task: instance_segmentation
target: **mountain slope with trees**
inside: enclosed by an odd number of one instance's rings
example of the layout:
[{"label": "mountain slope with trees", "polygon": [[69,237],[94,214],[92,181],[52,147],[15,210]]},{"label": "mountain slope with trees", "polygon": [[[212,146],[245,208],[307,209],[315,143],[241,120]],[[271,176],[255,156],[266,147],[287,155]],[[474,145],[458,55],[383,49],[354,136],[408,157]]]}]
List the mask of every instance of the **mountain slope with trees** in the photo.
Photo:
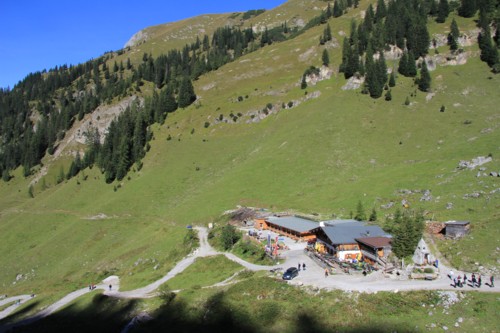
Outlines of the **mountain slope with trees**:
[{"label": "mountain slope with trees", "polygon": [[[23,294],[28,289],[43,297],[57,297],[83,281],[99,279],[114,273],[123,277],[123,289],[138,287],[161,276],[183,253],[180,246],[185,225],[216,221],[222,212],[238,205],[312,213],[325,217],[349,218],[360,201],[380,225],[390,224],[403,199],[427,220],[470,219],[473,225],[471,236],[459,241],[438,241],[439,248],[456,267],[473,269],[476,261],[489,268],[495,267],[499,244],[493,237],[499,226],[499,178],[487,176],[498,169],[499,120],[497,111],[499,79],[495,72],[498,35],[493,11],[477,9],[472,18],[462,17],[452,2],[442,24],[437,21],[438,1],[386,1],[384,17],[378,1],[332,1],[291,1],[279,8],[247,18],[241,26],[220,26],[198,39],[194,33],[180,45],[168,40],[161,44],[154,38],[70,68],[64,66],[31,75],[10,91],[0,91],[2,132],[0,202],[0,252],[7,254],[0,259],[0,283],[8,294]],[[112,105],[129,96],[141,97],[110,124],[106,138],[89,135],[88,146],[69,150],[58,159],[48,159],[74,123],[93,112],[100,105]],[[407,12],[413,4],[412,18],[391,37],[385,34],[394,7]],[[482,171],[457,168],[460,161],[488,155],[493,159]],[[416,39],[408,50],[406,28],[424,32],[427,48]],[[41,167],[48,167],[47,174],[29,186]],[[345,89],[354,78],[364,82],[356,89]],[[457,50],[450,50],[449,33],[457,44]],[[247,30],[261,21],[262,31]],[[431,192],[431,200],[421,195],[426,189]],[[294,17],[304,18],[304,25],[298,25]],[[286,19],[276,15],[287,9]],[[169,25],[181,29],[183,22]],[[24,276],[12,285],[18,273]]]}]

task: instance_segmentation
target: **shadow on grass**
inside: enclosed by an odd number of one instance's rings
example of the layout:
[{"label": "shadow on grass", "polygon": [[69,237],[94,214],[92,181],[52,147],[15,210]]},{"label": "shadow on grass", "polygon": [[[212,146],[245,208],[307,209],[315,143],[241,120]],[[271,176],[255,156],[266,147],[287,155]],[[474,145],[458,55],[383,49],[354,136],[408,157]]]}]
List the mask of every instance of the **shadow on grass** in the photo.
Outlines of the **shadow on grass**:
[{"label": "shadow on grass", "polygon": [[34,301],[24,306],[19,310],[16,311],[7,317],[2,320],[0,320],[0,327],[7,324],[21,320],[34,309],[38,306],[39,302],[40,301]]},{"label": "shadow on grass", "polygon": [[[319,318],[313,312],[309,313],[306,309],[301,309],[299,313],[281,316],[279,310],[271,321],[261,319],[260,309],[252,310],[242,307],[231,307],[224,292],[216,292],[200,304],[193,305],[173,295],[162,298],[164,304],[153,313],[150,320],[136,323],[128,332],[198,332],[209,333],[230,332],[245,333],[274,331],[279,327],[279,331],[288,332],[307,333],[311,332],[318,333],[343,332],[350,333],[359,332],[363,333],[402,332],[417,332],[401,325],[369,325],[355,322],[351,319],[344,324],[331,326],[326,324],[328,318]],[[66,308],[62,311],[28,325],[13,328],[10,332],[121,332],[137,313],[137,301],[110,298],[104,295],[96,295],[89,306],[83,309],[72,306]],[[277,302],[275,306],[279,307],[281,303]],[[332,312],[332,316],[339,315]],[[278,326],[274,325],[279,321]]]},{"label": "shadow on grass", "polygon": [[93,297],[90,305],[82,309],[75,306],[71,305],[58,312],[47,317],[35,321],[25,320],[10,326],[8,332],[120,332],[127,324],[130,319],[130,314],[136,307],[136,300],[124,300],[112,298],[99,294]]}]

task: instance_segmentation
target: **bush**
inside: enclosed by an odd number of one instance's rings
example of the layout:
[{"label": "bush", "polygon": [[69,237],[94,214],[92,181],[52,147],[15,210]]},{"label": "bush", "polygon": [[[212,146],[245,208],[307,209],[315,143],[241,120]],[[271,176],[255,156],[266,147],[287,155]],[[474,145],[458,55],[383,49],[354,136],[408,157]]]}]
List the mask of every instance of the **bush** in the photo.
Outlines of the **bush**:
[{"label": "bush", "polygon": [[204,125],[205,128],[207,128],[211,125],[210,124],[209,122],[205,122]]},{"label": "bush", "polygon": [[424,273],[428,273],[430,274],[434,273],[434,269],[430,267],[428,267],[424,269]]}]

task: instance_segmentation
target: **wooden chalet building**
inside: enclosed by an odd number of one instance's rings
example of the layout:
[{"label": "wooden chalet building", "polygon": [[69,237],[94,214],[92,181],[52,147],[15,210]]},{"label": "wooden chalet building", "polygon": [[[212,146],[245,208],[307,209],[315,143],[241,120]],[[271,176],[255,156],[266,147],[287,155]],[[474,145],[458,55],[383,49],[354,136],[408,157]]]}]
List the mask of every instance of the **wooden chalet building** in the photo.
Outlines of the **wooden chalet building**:
[{"label": "wooden chalet building", "polygon": [[291,238],[295,240],[306,241],[317,238],[313,230],[318,229],[319,223],[314,221],[295,216],[286,216],[280,217],[272,216],[270,217],[255,219],[254,227],[259,230],[270,230],[281,235]]},{"label": "wooden chalet building", "polygon": [[355,239],[358,242],[361,253],[363,255],[364,261],[369,263],[373,265],[378,264],[384,266],[387,262],[387,258],[392,251],[391,240],[393,239],[386,237],[363,237]]},{"label": "wooden chalet building", "polygon": [[[360,244],[356,239],[380,237],[390,238],[391,236],[384,231],[379,226],[367,225],[363,222],[351,220],[336,220],[334,221],[326,221],[323,226],[315,230],[317,238],[316,250],[336,256],[338,260],[342,261],[349,260],[360,259],[362,254]],[[365,245],[366,251],[368,253],[368,245]]]}]

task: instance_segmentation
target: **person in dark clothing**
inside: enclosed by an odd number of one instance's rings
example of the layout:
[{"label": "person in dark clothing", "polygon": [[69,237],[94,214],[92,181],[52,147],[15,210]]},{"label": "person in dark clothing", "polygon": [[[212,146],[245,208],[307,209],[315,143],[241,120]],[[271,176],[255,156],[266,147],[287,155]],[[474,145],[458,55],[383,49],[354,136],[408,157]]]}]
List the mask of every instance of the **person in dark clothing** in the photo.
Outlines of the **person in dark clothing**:
[{"label": "person in dark clothing", "polygon": [[110,292],[112,289],[112,285],[110,283],[109,288]]},{"label": "person in dark clothing", "polygon": [[472,274],[472,280],[471,278],[472,283],[472,287],[475,287],[476,283],[476,278],[475,274]]},{"label": "person in dark clothing", "polygon": [[490,278],[490,287],[494,287],[494,277],[493,274]]},{"label": "person in dark clothing", "polygon": [[302,265],[302,269],[305,270],[306,270],[306,265],[304,262]]},{"label": "person in dark clothing", "polygon": [[302,264],[298,263],[298,268],[299,272],[301,269],[301,265]]},{"label": "person in dark clothing", "polygon": [[482,280],[480,275],[478,278],[478,283],[477,281],[478,285],[478,288],[480,288],[482,283]]}]

